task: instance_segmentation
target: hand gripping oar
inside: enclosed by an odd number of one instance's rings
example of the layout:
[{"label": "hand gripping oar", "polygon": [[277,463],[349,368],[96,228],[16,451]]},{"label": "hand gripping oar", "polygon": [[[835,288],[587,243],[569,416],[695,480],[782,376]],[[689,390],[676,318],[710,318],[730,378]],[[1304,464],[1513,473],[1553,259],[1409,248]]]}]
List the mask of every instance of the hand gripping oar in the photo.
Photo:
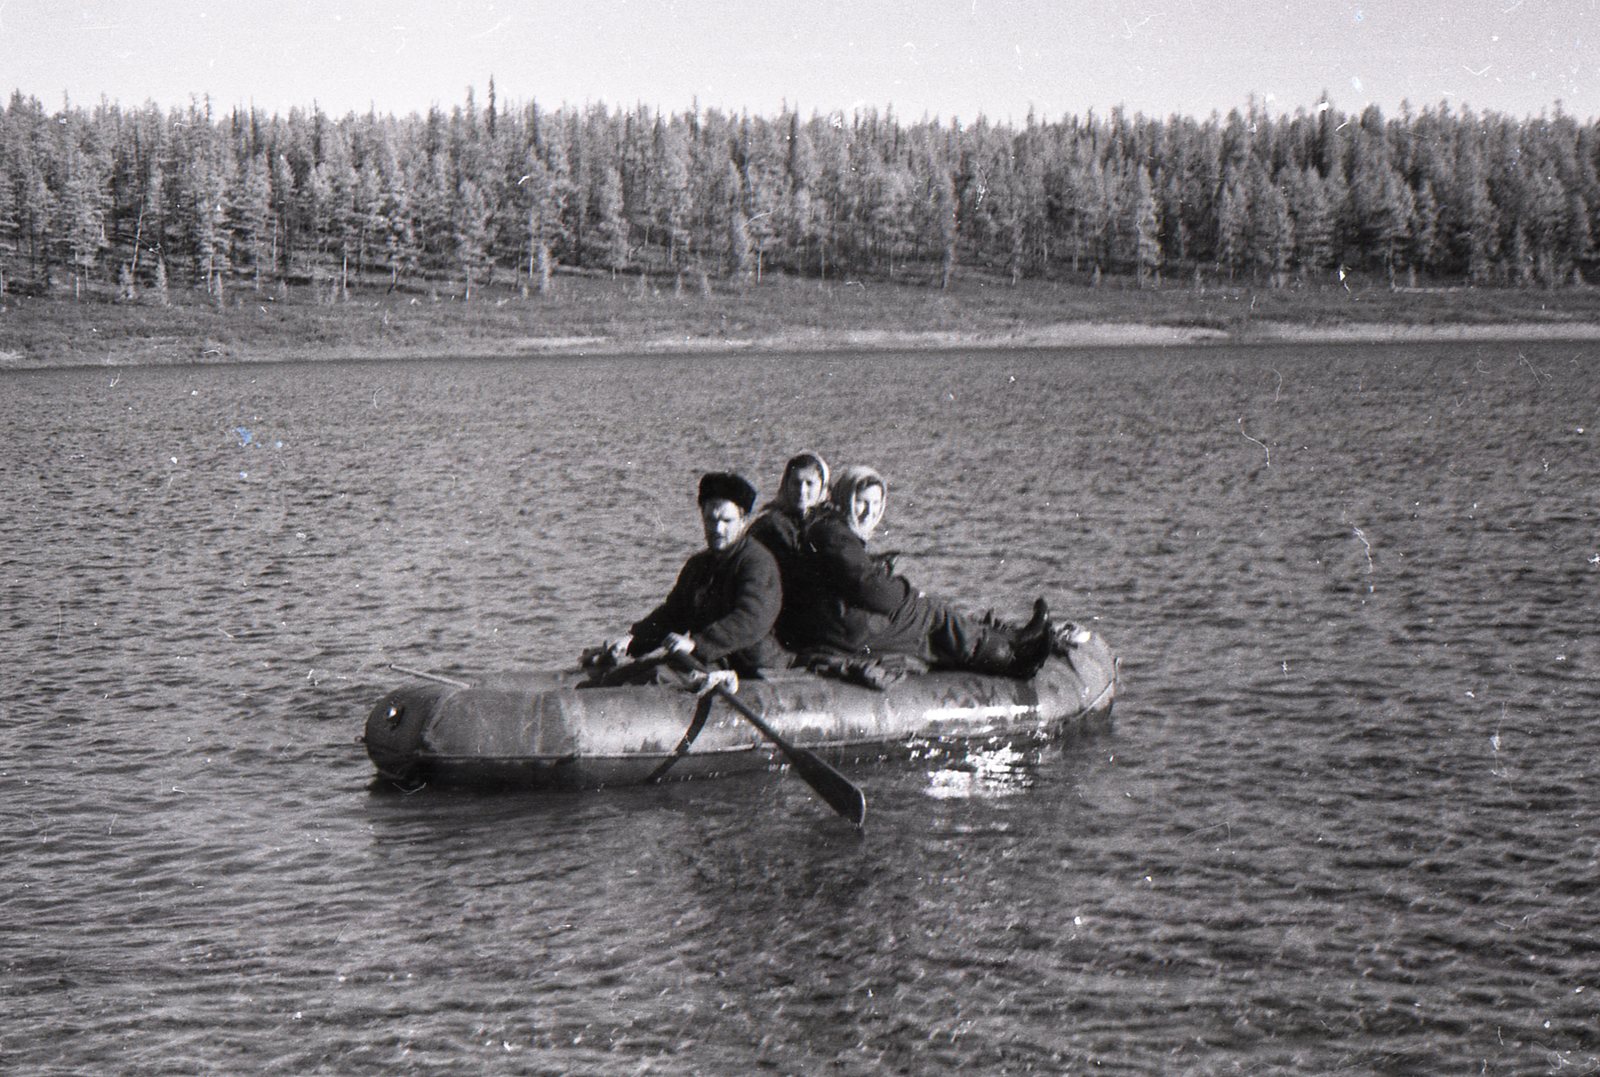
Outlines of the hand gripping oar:
[{"label": "hand gripping oar", "polygon": [[[714,691],[782,751],[794,771],[838,813],[851,821],[856,828],[862,828],[866,811],[866,799],[861,790],[813,752],[791,744],[767,723],[750,707],[720,683]],[[707,672],[704,665],[688,655],[679,655],[674,659],[696,672]]]}]

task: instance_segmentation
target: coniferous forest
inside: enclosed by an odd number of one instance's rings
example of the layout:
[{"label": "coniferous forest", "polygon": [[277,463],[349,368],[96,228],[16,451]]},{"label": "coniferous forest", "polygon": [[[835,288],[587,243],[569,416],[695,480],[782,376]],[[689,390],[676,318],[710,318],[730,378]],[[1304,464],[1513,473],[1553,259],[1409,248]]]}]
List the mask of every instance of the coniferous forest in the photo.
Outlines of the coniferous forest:
[{"label": "coniferous forest", "polygon": [[1390,283],[1564,288],[1593,277],[1600,224],[1600,128],[1559,111],[1530,121],[1445,107],[1348,115],[1326,103],[1285,116],[1253,107],[1203,119],[1110,114],[1011,124],[904,121],[889,113],[761,116],[500,104],[491,81],[487,99],[421,115],[217,112],[200,99],[181,109],[65,106],[53,112],[16,93],[0,114],[0,288],[16,293],[163,301],[180,288],[219,301],[232,290],[308,288],[332,302],[359,291],[441,287],[467,301],[489,284],[542,294],[556,272],[635,273],[698,287],[757,284],[771,274],[827,280],[872,279],[945,287],[957,273],[979,272],[997,281],[1119,279],[1142,286],[1214,278],[1276,289],[1354,269]]}]

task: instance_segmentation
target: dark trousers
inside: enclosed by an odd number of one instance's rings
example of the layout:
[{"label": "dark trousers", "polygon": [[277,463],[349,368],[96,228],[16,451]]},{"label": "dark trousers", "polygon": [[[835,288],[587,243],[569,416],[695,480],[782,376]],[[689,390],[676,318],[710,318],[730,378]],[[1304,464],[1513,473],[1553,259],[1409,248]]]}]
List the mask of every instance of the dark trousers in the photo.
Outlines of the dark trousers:
[{"label": "dark trousers", "polygon": [[965,668],[971,666],[991,629],[976,618],[967,615],[938,599],[920,594],[905,603],[888,618],[881,630],[871,633],[864,649],[872,653],[910,655],[930,664]]}]

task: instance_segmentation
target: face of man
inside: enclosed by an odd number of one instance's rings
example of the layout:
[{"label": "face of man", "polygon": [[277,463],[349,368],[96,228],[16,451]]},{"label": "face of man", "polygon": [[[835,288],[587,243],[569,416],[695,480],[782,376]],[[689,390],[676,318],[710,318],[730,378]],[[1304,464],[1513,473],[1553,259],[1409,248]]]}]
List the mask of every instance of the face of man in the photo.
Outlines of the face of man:
[{"label": "face of man", "polygon": [[875,484],[861,486],[854,494],[851,501],[850,524],[851,530],[864,541],[868,541],[883,517],[885,509],[885,491],[883,487]]},{"label": "face of man", "polygon": [[790,471],[785,480],[783,491],[784,501],[797,512],[803,514],[816,506],[822,501],[824,494],[823,480],[820,470],[814,467],[805,466]]},{"label": "face of man", "polygon": [[703,503],[700,508],[706,544],[709,549],[719,552],[727,550],[742,537],[746,524],[746,515],[735,503],[721,499],[712,499]]}]

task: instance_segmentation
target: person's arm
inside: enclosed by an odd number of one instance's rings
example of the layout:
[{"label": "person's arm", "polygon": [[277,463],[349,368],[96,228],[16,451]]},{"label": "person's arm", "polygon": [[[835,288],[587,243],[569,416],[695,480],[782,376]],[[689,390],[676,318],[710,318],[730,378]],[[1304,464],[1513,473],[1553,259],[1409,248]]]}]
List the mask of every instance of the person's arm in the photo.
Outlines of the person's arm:
[{"label": "person's arm", "polygon": [[715,662],[732,653],[744,650],[761,642],[772,630],[782,604],[782,589],[776,562],[765,546],[750,539],[745,550],[730,567],[734,577],[731,582],[733,598],[729,612],[694,634],[694,654],[706,662]]},{"label": "person's arm", "polygon": [[626,652],[633,657],[646,654],[661,645],[668,633],[685,631],[694,588],[696,559],[691,557],[681,570],[671,591],[659,605],[630,628],[631,639]]},{"label": "person's arm", "polygon": [[853,605],[875,612],[887,614],[899,608],[911,593],[911,587],[907,581],[890,573],[882,563],[872,557],[861,542],[845,529],[837,527],[827,527],[817,536],[815,548],[827,575],[842,598]]}]

